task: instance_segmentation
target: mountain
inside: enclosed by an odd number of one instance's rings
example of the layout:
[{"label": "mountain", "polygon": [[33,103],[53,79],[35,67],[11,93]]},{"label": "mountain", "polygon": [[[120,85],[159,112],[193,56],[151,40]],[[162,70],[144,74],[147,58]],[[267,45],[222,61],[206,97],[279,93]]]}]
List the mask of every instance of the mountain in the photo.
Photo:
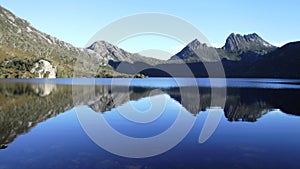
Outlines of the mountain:
[{"label": "mountain", "polygon": [[186,62],[196,62],[194,61],[209,62],[218,61],[220,58],[235,59],[231,57],[230,56],[227,52],[217,48],[211,47],[209,47],[206,43],[202,43],[197,39],[196,39],[191,42],[178,53],[170,58],[169,61],[180,60],[178,59],[183,60]]},{"label": "mountain", "polygon": [[[280,48],[275,47],[261,38],[256,33],[246,35],[231,34],[227,39],[224,47],[220,48],[209,47],[205,44],[200,42],[196,39],[191,42],[177,54],[171,57],[168,61],[157,64],[151,65],[146,62],[136,62],[128,61],[122,62],[122,69],[118,69],[121,62],[119,61],[112,61],[108,63],[116,70],[117,68],[120,73],[133,74],[137,72],[136,70],[143,70],[139,73],[151,77],[208,77],[208,73],[205,67],[218,67],[219,65],[218,57],[220,58],[225,72],[226,77],[238,78],[239,77],[245,78],[250,77],[262,77],[266,78],[270,77],[279,78],[300,78],[299,59],[297,54],[300,53],[300,42],[296,42],[288,44]],[[189,71],[186,71],[188,67]]]},{"label": "mountain", "polygon": [[144,62],[153,65],[155,65],[162,62],[162,60],[157,59],[149,57],[146,57],[139,54],[134,54],[126,51],[116,46],[105,41],[99,41],[95,42],[87,48],[95,52],[106,59],[107,63],[109,60],[116,61],[127,62],[131,63],[138,62]]},{"label": "mountain", "polygon": [[300,50],[300,42],[293,42],[287,44],[280,48],[268,54],[262,59],[253,64],[249,70],[246,74],[246,76],[253,77],[270,77],[277,78],[281,77],[292,78],[300,78],[300,54],[299,56]]},{"label": "mountain", "polygon": [[226,40],[226,42],[223,48],[221,48],[227,51],[227,52],[241,54],[239,53],[244,53],[250,51],[257,53],[262,55],[267,53],[270,51],[274,50],[276,47],[264,40],[259,36],[255,33],[254,33],[246,35],[235,34],[233,33],[229,35],[229,36]]},{"label": "mountain", "polygon": [[[244,72],[248,72],[251,66],[256,62],[270,56],[266,55],[277,49],[277,48],[264,40],[255,33],[247,35],[231,34],[227,39],[224,47],[220,48],[211,47],[204,43],[202,43],[196,39],[191,42],[178,53],[170,58],[167,62],[163,62],[157,65],[151,66],[146,63],[133,63],[127,62],[122,64],[122,71],[120,68],[118,71],[129,74],[136,72],[135,70],[144,70],[140,73],[150,77],[168,77],[172,76],[181,77],[208,77],[208,73],[206,70],[207,66],[215,67],[219,65],[220,60],[223,65],[226,77],[246,77]],[[116,69],[119,66],[120,62],[111,62],[110,65]],[[188,67],[191,71],[184,71]],[[172,75],[169,74],[171,71]]]},{"label": "mountain", "polygon": [[258,60],[260,56],[264,55],[276,49],[277,48],[264,40],[259,36],[255,33],[246,35],[235,34],[232,32],[226,40],[225,45],[221,48],[209,47],[207,44],[203,43],[196,39],[191,42],[184,48],[178,53],[170,58],[169,60],[183,60],[186,62],[212,62],[224,59],[231,60],[239,60],[244,59],[252,62]]}]

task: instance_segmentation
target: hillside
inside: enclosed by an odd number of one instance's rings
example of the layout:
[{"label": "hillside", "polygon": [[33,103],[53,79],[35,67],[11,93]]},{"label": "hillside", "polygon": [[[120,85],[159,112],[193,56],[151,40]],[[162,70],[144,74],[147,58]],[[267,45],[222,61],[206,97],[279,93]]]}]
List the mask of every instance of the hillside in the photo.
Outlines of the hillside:
[{"label": "hillside", "polygon": [[300,42],[293,42],[287,44],[280,48],[266,55],[264,59],[260,60],[253,64],[249,70],[246,74],[246,76],[253,77],[267,77],[278,78],[282,77],[291,78],[300,78]]},{"label": "hillside", "polygon": [[[109,57],[96,52],[90,49],[80,48],[75,47],[72,45],[42,32],[36,29],[27,21],[19,18],[9,11],[0,6],[0,73],[2,78],[30,78],[42,76],[43,77],[48,77],[49,72],[44,68],[47,66],[42,63],[48,64],[48,66],[52,68],[56,75],[56,77],[74,77],[74,67],[76,67],[76,75],[89,76],[89,74],[99,77],[124,76],[129,76],[127,75],[123,75],[114,71],[108,64]],[[96,71],[90,68],[90,63],[96,64],[97,68]],[[35,68],[40,71],[34,71],[33,68]],[[89,62],[89,64],[85,64]]]}]

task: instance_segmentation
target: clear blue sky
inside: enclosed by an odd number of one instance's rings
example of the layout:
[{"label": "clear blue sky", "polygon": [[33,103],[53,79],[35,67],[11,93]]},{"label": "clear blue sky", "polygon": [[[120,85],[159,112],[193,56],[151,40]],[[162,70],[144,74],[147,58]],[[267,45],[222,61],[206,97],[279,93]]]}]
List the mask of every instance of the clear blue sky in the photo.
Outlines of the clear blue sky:
[{"label": "clear blue sky", "polygon": [[[300,3],[296,0],[275,1],[267,0],[250,0],[246,1],[236,0],[205,1],[195,0],[191,1],[161,0],[126,0],[80,0],[76,1],[58,0],[28,0],[24,1],[12,0],[0,0],[0,5],[8,9],[20,17],[29,21],[35,27],[42,31],[79,47],[83,47],[92,36],[99,30],[110,23],[122,17],[134,14],[146,12],[160,12],[177,16],[189,22],[199,29],[208,39],[213,45],[219,47],[223,45],[227,36],[232,32],[243,34],[255,32],[271,43],[276,45],[280,45],[290,41],[295,41],[300,40]],[[122,46],[126,48],[126,44]],[[132,51],[134,49],[126,49]]]}]

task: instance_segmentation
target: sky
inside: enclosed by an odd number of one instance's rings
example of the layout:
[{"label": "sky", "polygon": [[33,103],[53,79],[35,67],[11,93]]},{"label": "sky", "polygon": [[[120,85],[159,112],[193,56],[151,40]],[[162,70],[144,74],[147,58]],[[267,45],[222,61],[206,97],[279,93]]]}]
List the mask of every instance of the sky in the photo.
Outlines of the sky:
[{"label": "sky", "polygon": [[[27,20],[35,27],[43,32],[49,34],[78,47],[85,47],[90,39],[97,31],[119,19],[128,16],[147,12],[151,12],[167,14],[178,17],[195,26],[209,41],[214,47],[220,47],[224,45],[226,39],[230,33],[248,34],[255,32],[267,41],[275,45],[280,46],[288,42],[300,40],[300,33],[299,29],[300,25],[300,3],[295,0],[278,1],[264,0],[251,0],[246,1],[234,0],[224,0],[220,1],[212,0],[205,1],[197,0],[187,0],[183,1],[173,0],[126,0],[80,0],[76,1],[58,0],[28,0],[24,1],[10,0],[0,0],[0,5],[11,11],[19,17]],[[173,40],[155,35],[145,35],[147,36],[129,38],[116,45],[131,52],[138,52],[149,49],[153,49],[162,50],[172,54],[178,52],[185,44],[180,43]]]}]

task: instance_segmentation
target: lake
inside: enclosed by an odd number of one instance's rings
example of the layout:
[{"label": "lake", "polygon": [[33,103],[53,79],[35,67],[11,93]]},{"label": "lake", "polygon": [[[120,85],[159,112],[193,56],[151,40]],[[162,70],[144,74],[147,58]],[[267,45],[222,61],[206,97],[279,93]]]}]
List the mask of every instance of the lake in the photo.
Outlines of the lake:
[{"label": "lake", "polygon": [[99,168],[103,169],[118,168],[136,169],[175,168],[274,168],[300,168],[300,80],[290,79],[211,79],[201,78],[197,79],[183,78],[148,78],[144,79],[7,79],[0,79],[0,169],[23,168],[45,169],[56,168]]}]

